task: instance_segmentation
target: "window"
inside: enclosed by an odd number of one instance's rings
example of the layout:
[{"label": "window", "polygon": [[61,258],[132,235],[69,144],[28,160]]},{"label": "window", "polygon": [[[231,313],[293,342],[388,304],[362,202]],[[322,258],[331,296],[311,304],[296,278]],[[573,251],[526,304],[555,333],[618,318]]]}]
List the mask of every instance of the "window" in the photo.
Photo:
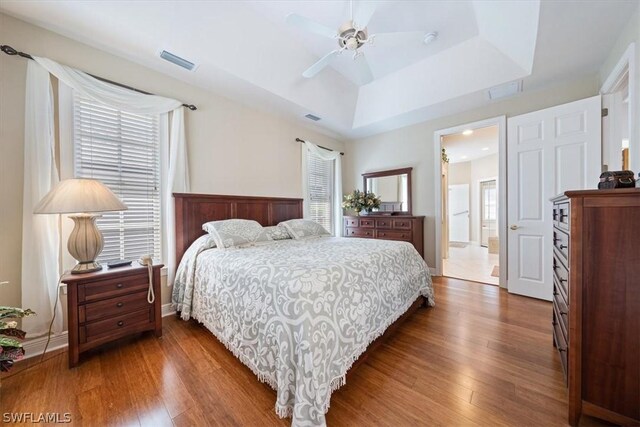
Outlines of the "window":
[{"label": "window", "polygon": [[333,232],[333,172],[333,167],[334,161],[323,160],[318,156],[309,151],[307,158],[307,170],[309,209],[310,219],[320,224],[328,231]]},{"label": "window", "polygon": [[74,175],[78,178],[93,178],[98,179],[110,188],[128,207],[127,211],[103,213],[97,223],[104,236],[104,249],[97,261],[117,259],[136,259],[143,255],[150,255],[155,259],[161,259],[161,231],[160,148],[159,117],[134,114],[118,110],[84,97],[76,92],[74,96],[74,129]]}]

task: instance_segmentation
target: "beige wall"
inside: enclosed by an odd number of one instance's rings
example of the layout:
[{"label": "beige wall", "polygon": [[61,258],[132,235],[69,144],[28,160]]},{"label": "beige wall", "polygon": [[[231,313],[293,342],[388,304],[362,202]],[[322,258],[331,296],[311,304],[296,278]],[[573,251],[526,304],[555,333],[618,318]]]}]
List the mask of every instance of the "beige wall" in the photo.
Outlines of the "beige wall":
[{"label": "beige wall", "polygon": [[432,268],[435,262],[435,224],[434,219],[435,207],[434,184],[434,131],[502,115],[513,116],[592,96],[598,93],[599,79],[597,74],[572,81],[560,83],[554,87],[541,91],[527,92],[506,100],[489,104],[486,107],[417,124],[389,132],[353,141],[347,143],[347,153],[345,157],[343,177],[343,190],[348,192],[361,186],[361,174],[366,172],[412,166],[413,210],[414,215],[425,215],[425,259]]},{"label": "beige wall", "polygon": [[630,167],[636,173],[640,172],[640,2],[634,12],[630,17],[626,26],[621,30],[620,34],[609,55],[600,70],[600,84],[603,84],[631,43],[635,43],[635,71],[634,75],[629,77],[635,82],[635,93],[630,95],[634,97],[636,108],[636,112],[632,130],[633,137],[631,141],[630,151],[631,161]]},{"label": "beige wall", "polygon": [[[192,191],[206,193],[301,197],[300,143],[295,142],[296,137],[309,139],[322,145],[344,151],[344,143],[311,130],[305,126],[247,106],[166,76],[131,62],[0,13],[0,41],[17,49],[37,55],[44,56],[106,78],[144,90],[195,104],[199,110],[186,113],[186,123]],[[8,280],[11,284],[0,288],[0,305],[21,305],[21,234],[22,202],[24,102],[26,60],[0,54],[0,281]],[[170,294],[168,288],[163,288],[162,302],[168,302]]]}]

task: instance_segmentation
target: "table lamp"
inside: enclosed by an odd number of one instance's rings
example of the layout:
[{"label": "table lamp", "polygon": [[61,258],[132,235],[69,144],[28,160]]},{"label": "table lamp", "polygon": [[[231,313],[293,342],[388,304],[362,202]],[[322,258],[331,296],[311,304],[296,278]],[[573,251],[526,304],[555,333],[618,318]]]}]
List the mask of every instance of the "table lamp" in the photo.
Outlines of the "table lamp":
[{"label": "table lamp", "polygon": [[75,274],[92,272],[100,270],[102,266],[95,260],[103,250],[104,244],[103,237],[95,222],[101,215],[94,213],[126,210],[127,208],[110,189],[99,181],[94,179],[74,179],[61,180],[34,208],[34,214],[72,214],[68,216],[74,221],[74,227],[69,237],[67,247],[69,252],[78,262],[71,272]]}]

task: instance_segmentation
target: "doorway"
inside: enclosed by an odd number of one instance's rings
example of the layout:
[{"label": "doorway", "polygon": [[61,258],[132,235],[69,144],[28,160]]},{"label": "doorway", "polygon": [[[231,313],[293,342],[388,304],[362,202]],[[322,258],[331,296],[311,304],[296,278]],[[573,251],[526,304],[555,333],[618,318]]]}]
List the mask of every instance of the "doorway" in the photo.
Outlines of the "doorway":
[{"label": "doorway", "polygon": [[500,225],[499,214],[502,208],[499,195],[500,185],[500,157],[501,135],[500,119],[492,122],[479,122],[441,132],[439,136],[441,155],[441,171],[439,188],[443,191],[442,197],[441,256],[441,275],[494,285],[500,285]]}]

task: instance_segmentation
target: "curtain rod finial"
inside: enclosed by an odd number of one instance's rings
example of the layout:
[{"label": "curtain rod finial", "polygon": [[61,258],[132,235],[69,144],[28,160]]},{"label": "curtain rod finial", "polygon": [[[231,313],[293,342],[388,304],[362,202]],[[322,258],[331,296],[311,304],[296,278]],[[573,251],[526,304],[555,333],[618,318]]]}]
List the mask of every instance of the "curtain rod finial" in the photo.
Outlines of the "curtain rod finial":
[{"label": "curtain rod finial", "polygon": [[198,110],[197,109],[197,107],[195,105],[191,104],[183,104],[183,106],[187,108],[192,111]]}]

